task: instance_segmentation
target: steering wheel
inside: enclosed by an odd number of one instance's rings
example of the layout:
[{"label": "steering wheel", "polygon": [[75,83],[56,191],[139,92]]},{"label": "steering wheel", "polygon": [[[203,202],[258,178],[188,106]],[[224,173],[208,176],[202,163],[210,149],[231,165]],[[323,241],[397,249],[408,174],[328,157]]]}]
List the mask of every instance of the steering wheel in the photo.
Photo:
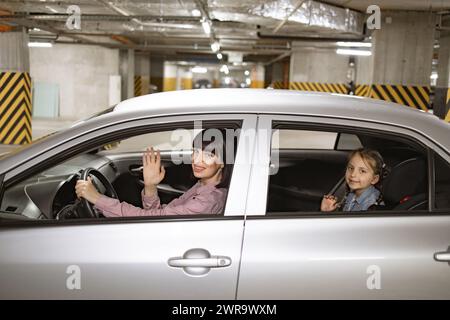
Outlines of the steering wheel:
[{"label": "steering wheel", "polygon": [[[91,175],[95,177],[102,183],[106,190],[104,194],[112,198],[118,199],[117,193],[112,185],[106,177],[99,171],[93,168],[87,168],[81,172],[80,179],[85,181]],[[93,204],[92,204],[84,198],[80,198],[81,205],[83,212],[83,216],[90,218],[99,218],[98,214],[94,208]],[[98,191],[98,187],[94,185]]]}]

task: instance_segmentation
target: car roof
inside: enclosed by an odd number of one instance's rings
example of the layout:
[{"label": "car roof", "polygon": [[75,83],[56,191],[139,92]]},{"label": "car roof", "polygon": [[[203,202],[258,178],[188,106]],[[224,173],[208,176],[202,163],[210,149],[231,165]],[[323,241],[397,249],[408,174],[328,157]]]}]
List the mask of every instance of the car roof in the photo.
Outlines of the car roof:
[{"label": "car roof", "polygon": [[119,103],[109,116],[117,118],[128,117],[134,113],[138,114],[142,112],[153,116],[162,116],[186,114],[227,113],[281,114],[292,115],[309,115],[348,119],[369,121],[415,129],[450,150],[450,125],[436,116],[420,110],[390,102],[362,97],[340,94],[296,91],[292,90],[246,89],[209,89],[183,90],[153,94],[132,98]]}]

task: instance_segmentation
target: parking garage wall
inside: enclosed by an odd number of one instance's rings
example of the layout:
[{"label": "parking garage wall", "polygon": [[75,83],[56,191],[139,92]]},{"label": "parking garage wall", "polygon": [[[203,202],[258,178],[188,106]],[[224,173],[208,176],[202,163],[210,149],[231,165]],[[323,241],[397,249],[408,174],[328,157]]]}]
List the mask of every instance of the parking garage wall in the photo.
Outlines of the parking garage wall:
[{"label": "parking garage wall", "polygon": [[57,85],[59,89],[59,104],[58,117],[62,119],[73,120],[78,120],[108,107],[109,101],[109,77],[119,75],[119,54],[118,50],[105,48],[97,46],[55,44],[52,48],[30,48],[30,71],[32,79],[34,83],[47,83]]}]

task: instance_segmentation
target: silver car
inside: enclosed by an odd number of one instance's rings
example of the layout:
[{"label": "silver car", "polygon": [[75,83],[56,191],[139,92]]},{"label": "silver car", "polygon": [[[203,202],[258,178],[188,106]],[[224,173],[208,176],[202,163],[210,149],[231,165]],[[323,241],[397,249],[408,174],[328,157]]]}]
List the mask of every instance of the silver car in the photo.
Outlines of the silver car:
[{"label": "silver car", "polygon": [[[3,156],[0,160],[1,199],[0,228],[0,298],[67,299],[304,299],[436,299],[450,299],[450,125],[430,114],[382,101],[332,94],[306,93],[277,90],[231,89],[212,89],[171,92],[143,96],[124,101],[100,114]],[[107,194],[114,191],[120,200],[139,206],[142,187],[142,151],[150,144],[160,149],[167,176],[158,187],[161,202],[167,202],[179,196],[192,185],[190,158],[192,135],[201,128],[226,128],[235,135],[237,147],[224,213],[220,215],[113,218],[104,218],[97,212],[93,214],[76,196],[74,187],[77,180],[93,172],[99,189]],[[349,152],[362,146],[379,150],[391,172],[383,181],[384,205],[377,210],[358,212],[320,212],[320,201],[325,193],[342,197],[345,190],[344,173]]]}]

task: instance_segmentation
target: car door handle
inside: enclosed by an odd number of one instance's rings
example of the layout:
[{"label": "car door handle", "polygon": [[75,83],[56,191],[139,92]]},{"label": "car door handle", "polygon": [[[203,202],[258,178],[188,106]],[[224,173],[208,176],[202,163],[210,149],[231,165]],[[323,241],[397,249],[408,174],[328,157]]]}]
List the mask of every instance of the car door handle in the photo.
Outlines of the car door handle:
[{"label": "car door handle", "polygon": [[212,268],[225,267],[231,265],[231,260],[229,257],[221,256],[213,256],[215,257],[201,259],[203,258],[186,259],[180,258],[169,258],[168,264],[173,267],[201,267]]},{"label": "car door handle", "polygon": [[434,258],[436,261],[445,262],[450,262],[450,252],[446,251],[448,252],[438,252],[434,254]]},{"label": "car door handle", "polygon": [[190,275],[197,276],[201,276],[205,275],[209,272],[211,268],[221,268],[225,267],[230,266],[232,262],[231,258],[224,256],[212,256],[206,249],[198,248],[194,248],[185,252],[182,257],[172,257],[168,259],[168,265],[172,267],[179,268],[183,268],[184,272]]}]

